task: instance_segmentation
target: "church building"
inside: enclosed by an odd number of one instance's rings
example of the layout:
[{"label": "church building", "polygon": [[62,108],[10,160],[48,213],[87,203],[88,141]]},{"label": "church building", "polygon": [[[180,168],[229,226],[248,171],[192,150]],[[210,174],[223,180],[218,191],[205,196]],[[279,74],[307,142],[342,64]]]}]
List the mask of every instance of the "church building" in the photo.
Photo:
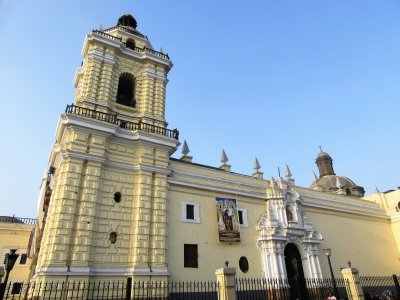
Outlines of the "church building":
[{"label": "church building", "polygon": [[[324,249],[330,249],[333,271],[340,278],[340,267],[346,267],[349,261],[364,275],[386,275],[395,273],[400,268],[400,198],[399,189],[388,194],[378,192],[365,198],[363,189],[347,177],[335,175],[332,157],[322,150],[317,154],[316,161],[319,171],[308,188],[297,186],[288,166],[282,176],[265,178],[256,159],[252,176],[232,172],[226,153],[222,151],[221,166],[209,166],[194,162],[187,143],[179,139],[179,129],[168,129],[165,114],[168,73],[173,65],[168,54],[154,50],[147,36],[137,31],[137,21],[130,15],[123,15],[112,28],[94,30],[87,34],[82,50],[83,62],[76,72],[74,83],[76,90],[75,100],[60,116],[56,131],[56,141],[51,150],[46,183],[42,187],[32,266],[33,279],[44,281],[71,279],[82,280],[124,280],[128,277],[138,280],[213,280],[215,271],[226,263],[237,269],[237,277],[268,278],[286,278],[301,274],[306,278],[330,277],[328,262]],[[171,156],[181,150],[182,156],[178,159]]]}]

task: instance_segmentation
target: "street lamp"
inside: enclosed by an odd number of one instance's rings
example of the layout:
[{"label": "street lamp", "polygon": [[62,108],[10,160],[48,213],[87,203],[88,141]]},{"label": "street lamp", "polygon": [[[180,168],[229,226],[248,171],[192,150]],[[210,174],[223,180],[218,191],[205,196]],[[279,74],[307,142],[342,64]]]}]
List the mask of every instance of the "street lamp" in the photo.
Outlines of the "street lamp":
[{"label": "street lamp", "polygon": [[19,254],[16,254],[17,249],[11,249],[9,254],[8,252],[5,257],[5,265],[6,275],[4,281],[1,285],[0,294],[0,300],[3,300],[7,284],[8,280],[9,274],[13,268],[17,259],[19,256]]},{"label": "street lamp", "polygon": [[5,270],[4,272],[4,267],[2,266],[0,266],[0,285],[1,287],[2,277],[4,276]]},{"label": "street lamp", "polygon": [[332,268],[330,257],[331,255],[331,250],[332,249],[328,248],[323,249],[323,250],[328,259],[329,266],[331,275],[333,281],[334,291],[336,297],[340,297],[339,296],[338,292],[334,275]]}]

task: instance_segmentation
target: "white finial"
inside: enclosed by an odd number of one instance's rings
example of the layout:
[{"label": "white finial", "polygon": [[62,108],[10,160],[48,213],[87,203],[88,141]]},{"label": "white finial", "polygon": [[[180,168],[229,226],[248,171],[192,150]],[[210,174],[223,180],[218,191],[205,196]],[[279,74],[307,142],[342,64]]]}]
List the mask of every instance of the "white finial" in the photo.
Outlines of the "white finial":
[{"label": "white finial", "polygon": [[256,157],[253,165],[254,170],[257,172],[259,171],[261,167],[259,163],[257,158]]},{"label": "white finial", "polygon": [[285,177],[289,178],[293,175],[292,174],[287,164],[286,163]]},{"label": "white finial", "polygon": [[99,31],[103,31],[103,27],[102,24],[100,24],[98,30]]},{"label": "white finial", "polygon": [[274,177],[272,175],[270,181],[272,182],[270,183],[275,183],[276,181]]},{"label": "white finial", "polygon": [[313,170],[313,182],[317,182],[318,180],[317,176]]},{"label": "white finial", "polygon": [[161,47],[159,51],[161,53],[163,53],[163,49]]},{"label": "white finial", "polygon": [[375,193],[380,193],[380,192],[377,186],[375,184]]},{"label": "white finial", "polygon": [[190,151],[190,150],[187,144],[186,140],[184,140],[184,143],[182,148],[182,152],[183,156],[187,156],[187,155]]},{"label": "white finial", "polygon": [[221,159],[221,161],[225,166],[228,161],[228,158],[224,150],[222,150]]}]

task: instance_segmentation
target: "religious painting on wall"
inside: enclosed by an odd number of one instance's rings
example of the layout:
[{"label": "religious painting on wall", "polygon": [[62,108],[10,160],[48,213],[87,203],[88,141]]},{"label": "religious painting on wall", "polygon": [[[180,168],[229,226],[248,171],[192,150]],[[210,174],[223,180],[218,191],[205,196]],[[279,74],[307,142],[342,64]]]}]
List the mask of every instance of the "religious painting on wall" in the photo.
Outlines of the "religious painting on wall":
[{"label": "religious painting on wall", "polygon": [[216,200],[217,218],[218,226],[219,242],[240,242],[240,229],[239,216],[237,208],[237,203],[236,199],[220,198],[217,197]]}]

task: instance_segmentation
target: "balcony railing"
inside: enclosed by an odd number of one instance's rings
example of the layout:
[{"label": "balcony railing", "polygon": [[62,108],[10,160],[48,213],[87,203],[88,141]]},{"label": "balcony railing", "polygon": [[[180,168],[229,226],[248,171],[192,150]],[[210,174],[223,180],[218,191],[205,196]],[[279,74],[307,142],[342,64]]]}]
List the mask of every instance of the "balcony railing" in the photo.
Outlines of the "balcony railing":
[{"label": "balcony railing", "polygon": [[103,31],[97,30],[93,30],[92,32],[94,33],[105,37],[122,43],[125,47],[130,49],[136,52],[141,53],[149,53],[149,54],[169,60],[169,55],[167,54],[162,53],[146,47],[141,48],[137,47],[131,48],[133,47],[128,47],[126,43],[124,42],[122,42],[122,38],[116,37],[112,35],[108,34]]},{"label": "balcony railing", "polygon": [[118,95],[117,99],[117,103],[120,104],[130,107],[135,108],[136,104],[136,101],[130,97],[128,97],[124,95]]},{"label": "balcony railing", "polygon": [[108,34],[103,31],[97,30],[93,30],[92,32],[103,36],[107,38],[121,42],[122,40],[122,38],[116,37],[112,35]]},{"label": "balcony railing", "polygon": [[29,218],[23,218],[12,216],[0,216],[0,222],[9,223],[13,223],[31,225],[35,225],[37,221],[37,219]]},{"label": "balcony railing", "polygon": [[104,30],[105,32],[113,30],[117,28],[121,30],[126,32],[131,33],[147,40],[148,40],[148,37],[147,36],[142,34],[135,30],[131,30],[125,27],[121,26],[116,25],[118,26],[115,26]]},{"label": "balcony railing", "polygon": [[151,124],[144,123],[140,121],[136,123],[120,119],[117,116],[117,114],[111,114],[98,111],[78,106],[71,104],[66,107],[65,113],[69,114],[73,114],[90,118],[109,123],[117,125],[121,128],[129,130],[137,130],[166,136],[178,140],[179,138],[179,131],[176,129],[171,130]]}]

